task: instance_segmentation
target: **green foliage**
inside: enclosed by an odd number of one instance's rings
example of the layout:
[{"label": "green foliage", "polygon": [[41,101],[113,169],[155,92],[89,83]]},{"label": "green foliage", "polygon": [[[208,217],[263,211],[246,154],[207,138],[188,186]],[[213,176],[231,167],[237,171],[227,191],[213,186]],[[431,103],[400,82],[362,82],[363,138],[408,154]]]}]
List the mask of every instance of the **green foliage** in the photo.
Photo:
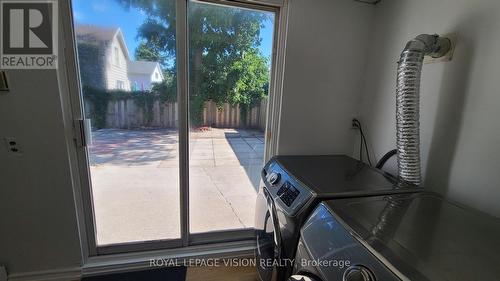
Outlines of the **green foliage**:
[{"label": "green foliage", "polygon": [[83,63],[80,63],[80,79],[84,85],[104,85],[104,76],[103,61],[102,47],[93,38],[88,40],[79,40],[77,45],[79,60]]},{"label": "green foliage", "polygon": [[194,126],[200,126],[203,120],[204,101],[205,103],[205,97],[201,96],[194,96],[190,98],[189,103],[189,111],[191,124]]},{"label": "green foliage", "polygon": [[99,129],[104,128],[106,123],[106,115],[109,97],[105,90],[94,88],[84,86],[83,90],[83,94],[84,100],[91,103],[90,110],[90,118],[92,122],[92,127]]},{"label": "green foliage", "polygon": [[152,87],[151,92],[153,95],[158,96],[161,102],[165,103],[172,102],[176,102],[177,100],[177,82],[174,75],[167,71],[165,72],[164,73],[164,80],[160,83],[154,83]]},{"label": "green foliage", "polygon": [[162,65],[164,65],[166,61],[166,58],[159,53],[158,47],[155,43],[150,41],[146,42],[142,41],[137,47],[135,51],[135,56],[137,60],[158,62]]},{"label": "green foliage", "polygon": [[153,119],[153,106],[155,101],[158,100],[158,96],[151,93],[147,91],[141,91],[129,92],[127,95],[122,92],[114,92],[110,93],[112,98],[117,99],[132,99],[137,106],[141,108],[144,116],[145,116],[147,125],[151,123]]},{"label": "green foliage", "polygon": [[[251,106],[267,95],[269,76],[269,61],[259,52],[260,40],[260,31],[263,26],[264,21],[269,20],[268,14],[244,9],[226,7],[195,2],[190,2],[188,14],[189,20],[189,48],[190,109],[191,123],[196,126],[200,123],[205,101],[212,100],[219,106],[226,102],[241,106],[244,110]],[[159,61],[163,68],[172,73],[172,79],[153,89],[153,92],[167,92],[166,98],[170,100],[175,98],[176,81],[175,68],[175,0],[115,0],[125,7],[135,7],[147,14],[149,18],[138,28],[138,38],[143,40],[136,51],[136,57],[142,60]]]},{"label": "green foliage", "polygon": [[153,107],[155,102],[159,101],[162,103],[176,102],[176,95],[171,95],[176,91],[170,88],[170,84],[165,82],[163,83],[154,85],[151,91],[136,91],[108,90],[86,86],[83,87],[83,94],[84,100],[90,102],[90,118],[92,121],[92,126],[97,129],[105,128],[106,122],[106,117],[109,101],[126,100],[131,100],[141,109],[149,125],[153,119]]},{"label": "green foliage", "polygon": [[228,96],[228,103],[244,105],[247,107],[255,105],[263,98],[267,96],[268,90],[268,83],[269,77],[267,60],[256,51],[253,50],[243,54],[240,60],[236,60],[231,66],[228,78],[234,81],[233,93]]}]

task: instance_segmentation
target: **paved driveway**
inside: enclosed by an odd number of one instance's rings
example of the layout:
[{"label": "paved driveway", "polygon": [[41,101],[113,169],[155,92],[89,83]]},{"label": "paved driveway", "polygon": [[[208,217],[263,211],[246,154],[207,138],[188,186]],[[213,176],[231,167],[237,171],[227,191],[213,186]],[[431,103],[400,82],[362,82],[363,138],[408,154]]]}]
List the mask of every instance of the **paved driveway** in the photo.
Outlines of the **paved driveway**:
[{"label": "paved driveway", "polygon": [[[180,225],[178,151],[178,136],[176,130],[127,130],[106,129],[93,132],[93,144],[91,148],[91,170],[98,245],[128,242],[175,238],[180,237]],[[254,205],[260,179],[260,171],[263,165],[264,139],[262,132],[245,130],[225,129],[211,129],[206,131],[194,132],[190,133],[190,228],[192,233],[220,230],[247,228],[253,227],[254,213]]]}]

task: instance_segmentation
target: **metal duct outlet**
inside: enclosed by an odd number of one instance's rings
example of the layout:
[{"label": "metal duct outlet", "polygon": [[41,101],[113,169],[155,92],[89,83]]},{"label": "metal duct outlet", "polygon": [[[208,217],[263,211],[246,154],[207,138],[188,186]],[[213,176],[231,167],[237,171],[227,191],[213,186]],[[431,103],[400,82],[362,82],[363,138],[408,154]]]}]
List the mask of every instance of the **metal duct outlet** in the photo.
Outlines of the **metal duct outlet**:
[{"label": "metal duct outlet", "polygon": [[396,109],[396,118],[398,175],[402,179],[419,186],[421,182],[420,137],[419,126],[420,86],[421,73],[424,56],[429,55],[435,59],[444,55],[451,49],[451,40],[435,35],[422,34],[407,43],[401,55],[398,63],[397,78]]}]

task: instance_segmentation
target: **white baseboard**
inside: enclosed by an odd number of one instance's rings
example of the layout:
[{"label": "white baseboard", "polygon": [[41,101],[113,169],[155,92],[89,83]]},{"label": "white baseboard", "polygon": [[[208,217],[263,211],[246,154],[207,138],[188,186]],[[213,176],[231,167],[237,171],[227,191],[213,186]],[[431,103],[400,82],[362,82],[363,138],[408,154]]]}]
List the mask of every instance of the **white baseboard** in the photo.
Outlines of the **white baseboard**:
[{"label": "white baseboard", "polygon": [[233,242],[192,246],[176,249],[171,249],[154,251],[119,254],[99,256],[89,258],[81,270],[84,277],[91,276],[150,269],[155,269],[149,265],[151,259],[178,259],[201,258],[225,258],[248,257],[253,257],[255,246],[255,241],[240,241],[238,242]]},{"label": "white baseboard", "polygon": [[192,246],[179,249],[175,249],[123,254],[108,255],[89,258],[83,267],[64,268],[55,270],[50,270],[19,273],[8,275],[8,281],[78,281],[84,276],[90,276],[139,270],[152,269],[149,264],[151,259],[172,259],[195,258],[208,258],[213,257],[222,258],[251,257],[255,248],[255,241],[241,241],[237,242]]},{"label": "white baseboard", "polygon": [[76,281],[80,280],[82,275],[80,267],[75,267],[73,268],[66,268],[54,270],[50,270],[29,272],[24,273],[12,274],[8,275],[8,281]]}]

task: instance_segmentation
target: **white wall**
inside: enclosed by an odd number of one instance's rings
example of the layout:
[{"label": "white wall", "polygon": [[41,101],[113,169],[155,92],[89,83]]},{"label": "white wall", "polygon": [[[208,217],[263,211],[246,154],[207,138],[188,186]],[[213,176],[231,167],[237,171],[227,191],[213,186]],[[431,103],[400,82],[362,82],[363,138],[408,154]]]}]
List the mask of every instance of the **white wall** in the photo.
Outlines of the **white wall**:
[{"label": "white wall", "polygon": [[14,273],[80,266],[81,255],[71,179],[64,135],[61,106],[56,71],[24,70],[8,70],[8,75],[11,91],[0,95],[0,137],[15,137],[22,149],[22,155],[13,155],[8,153],[2,138],[0,148],[0,264],[5,264],[10,274]]},{"label": "white wall", "polygon": [[[35,271],[71,268],[81,264],[81,253],[68,154],[68,147],[64,137],[63,115],[60,96],[68,94],[59,90],[56,71],[8,71],[11,92],[0,95],[0,137],[15,137],[23,148],[23,156],[9,156],[2,143],[0,147],[0,220],[2,224],[0,234],[0,264],[5,264],[10,273],[16,274]],[[364,59],[364,45],[374,7],[349,0],[317,0],[314,5],[305,0],[292,0],[291,9],[286,71],[285,90],[283,97],[282,143],[280,153],[347,153],[350,149],[350,142],[353,136],[349,128],[349,120],[354,113],[360,88],[360,75]],[[359,15],[354,20],[352,14]]]},{"label": "white wall", "polygon": [[[136,82],[138,89],[139,90],[151,90],[153,83],[159,83],[163,81],[162,77],[163,77],[161,70],[159,67],[155,67],[154,71],[153,72],[149,74],[145,73],[130,73],[130,70],[128,74],[128,79],[130,83],[130,87],[132,90],[134,85]],[[156,75],[158,75],[158,78],[156,78]]]},{"label": "white wall", "polygon": [[355,132],[350,129],[351,120],[357,113],[362,84],[368,39],[375,6],[348,0],[291,0],[290,9],[284,80],[280,131],[279,154],[316,154],[339,153],[350,154],[352,150],[352,143]]},{"label": "white wall", "polygon": [[367,127],[367,133],[374,153],[378,158],[389,150],[395,148],[395,90],[396,64],[402,49],[408,40],[421,33],[442,33],[457,32],[459,41],[452,62],[424,65],[421,89],[421,134],[423,165],[426,187],[448,195],[454,199],[500,217],[500,148],[500,124],[498,117],[500,102],[498,87],[500,68],[500,2],[496,0],[382,0],[376,7],[376,19],[371,40],[370,57],[367,69],[360,113],[361,120]]},{"label": "white wall", "polygon": [[[396,64],[400,51],[408,39],[420,33],[436,33],[458,32],[460,40],[453,62],[425,65],[422,85],[422,141],[427,186],[448,193],[454,198],[496,215],[500,214],[499,193],[500,150],[495,145],[500,144],[500,123],[496,114],[500,105],[500,98],[496,81],[500,68],[500,2],[493,0],[384,0],[375,7],[348,0],[314,0],[292,0],[289,22],[279,154],[315,153],[352,153],[354,132],[349,129],[351,117],[358,115],[367,127],[367,135],[377,158],[395,146],[394,96]],[[10,272],[23,272],[79,266],[81,255],[67,150],[64,134],[60,95],[55,71],[8,71],[11,93],[0,94],[0,136],[16,137],[24,152],[22,156],[9,156],[2,142],[0,148],[0,264],[5,264]],[[376,11],[375,25],[371,28]]]},{"label": "white wall", "polygon": [[154,83],[158,83],[163,81],[163,74],[161,73],[161,69],[158,67],[157,66],[153,72],[150,77],[153,84]]},{"label": "white wall", "polygon": [[[130,83],[128,79],[127,64],[127,58],[125,55],[123,48],[118,39],[119,34],[114,37],[111,43],[108,47],[105,74],[107,86],[107,89],[117,89],[117,81],[122,81],[124,84],[124,90],[130,90]],[[119,53],[119,62],[120,63],[116,64],[115,57],[115,48],[117,48]]]},{"label": "white wall", "polygon": [[[0,92],[0,264],[5,265],[10,275],[16,275],[49,270],[71,270],[80,266],[82,258],[72,182],[61,100],[61,96],[66,94],[60,90],[58,76],[56,70],[7,70],[10,89],[8,93]],[[22,148],[22,155],[8,154],[4,141],[4,137],[14,137]],[[59,33],[60,46],[63,34]],[[64,57],[60,51],[59,56]]]},{"label": "white wall", "polygon": [[152,87],[152,83],[153,83],[152,79],[152,75],[144,74],[135,74],[133,73],[128,75],[128,79],[129,79],[131,86],[131,90],[133,87],[134,83],[137,83],[138,90],[150,90]]}]

